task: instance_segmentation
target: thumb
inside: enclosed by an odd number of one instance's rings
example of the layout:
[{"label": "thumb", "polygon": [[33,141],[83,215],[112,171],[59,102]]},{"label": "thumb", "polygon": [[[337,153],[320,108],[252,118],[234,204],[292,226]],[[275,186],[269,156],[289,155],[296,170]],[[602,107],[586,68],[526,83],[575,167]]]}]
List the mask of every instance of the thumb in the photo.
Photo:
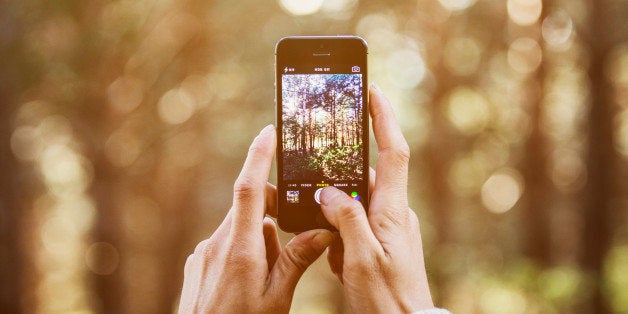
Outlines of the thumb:
[{"label": "thumb", "polygon": [[327,230],[311,230],[298,235],[287,244],[280,254],[270,274],[270,290],[291,299],[298,281],[306,270],[324,251],[334,239],[333,233]]}]

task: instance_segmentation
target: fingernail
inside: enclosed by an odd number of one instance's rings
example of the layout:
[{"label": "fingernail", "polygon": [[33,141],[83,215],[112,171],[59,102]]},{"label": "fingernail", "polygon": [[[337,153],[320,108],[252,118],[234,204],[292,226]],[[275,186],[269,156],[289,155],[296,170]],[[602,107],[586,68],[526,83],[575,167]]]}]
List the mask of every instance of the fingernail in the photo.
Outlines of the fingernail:
[{"label": "fingernail", "polygon": [[335,236],[331,232],[326,230],[322,230],[315,235],[313,239],[314,244],[318,249],[322,250],[329,246],[333,240]]}]

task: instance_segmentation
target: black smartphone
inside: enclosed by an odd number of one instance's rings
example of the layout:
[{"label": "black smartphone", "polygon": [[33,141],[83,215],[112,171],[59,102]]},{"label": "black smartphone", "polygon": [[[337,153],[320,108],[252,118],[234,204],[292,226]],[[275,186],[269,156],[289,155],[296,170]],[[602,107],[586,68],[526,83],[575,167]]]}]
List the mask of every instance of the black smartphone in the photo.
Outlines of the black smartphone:
[{"label": "black smartphone", "polygon": [[361,202],[364,208],[368,208],[369,157],[368,150],[369,130],[367,70],[367,44],[362,38],[354,36],[301,36],[281,38],[275,46],[276,67],[277,161],[278,224],[285,232],[299,232],[319,228],[334,230],[321,212],[320,201],[321,190],[327,186],[333,186],[345,192],[352,198]]}]

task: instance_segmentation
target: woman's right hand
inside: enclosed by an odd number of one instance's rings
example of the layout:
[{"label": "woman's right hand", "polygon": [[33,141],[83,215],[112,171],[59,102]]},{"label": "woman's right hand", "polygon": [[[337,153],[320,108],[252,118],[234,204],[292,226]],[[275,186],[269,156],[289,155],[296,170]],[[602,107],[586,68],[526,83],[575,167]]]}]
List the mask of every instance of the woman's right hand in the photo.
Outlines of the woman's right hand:
[{"label": "woman's right hand", "polygon": [[368,215],[360,203],[334,187],[325,188],[321,194],[321,208],[327,220],[339,230],[340,236],[329,248],[328,258],[332,271],[337,274],[344,287],[344,292],[353,313],[407,313],[433,308],[426,273],[418,217],[409,207],[407,193],[409,148],[394,115],[392,107],[377,86],[373,84],[370,90],[370,112],[373,122],[373,128],[379,151],[376,172],[371,172],[371,195]]}]

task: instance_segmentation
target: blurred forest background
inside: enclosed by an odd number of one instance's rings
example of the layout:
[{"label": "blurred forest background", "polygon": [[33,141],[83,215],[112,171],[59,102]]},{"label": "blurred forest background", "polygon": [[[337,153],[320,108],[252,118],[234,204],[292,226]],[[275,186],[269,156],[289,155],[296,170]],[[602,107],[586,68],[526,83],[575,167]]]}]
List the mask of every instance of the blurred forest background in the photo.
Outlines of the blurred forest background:
[{"label": "blurred forest background", "polygon": [[[274,122],[274,43],[284,35],[358,34],[369,42],[370,80],[378,83],[391,99],[413,153],[409,186],[411,204],[421,219],[428,270],[436,304],[459,313],[628,313],[628,8],[627,0],[282,0],[278,1],[124,0],[0,1],[0,313],[38,312],[165,313],[176,311],[184,262],[197,242],[211,234],[230,207],[232,186],[252,139],[264,125]],[[298,287],[293,304],[293,313],[340,313],[348,311],[339,285],[322,258],[307,272]],[[376,148],[372,147],[372,165],[376,162]]]}]

